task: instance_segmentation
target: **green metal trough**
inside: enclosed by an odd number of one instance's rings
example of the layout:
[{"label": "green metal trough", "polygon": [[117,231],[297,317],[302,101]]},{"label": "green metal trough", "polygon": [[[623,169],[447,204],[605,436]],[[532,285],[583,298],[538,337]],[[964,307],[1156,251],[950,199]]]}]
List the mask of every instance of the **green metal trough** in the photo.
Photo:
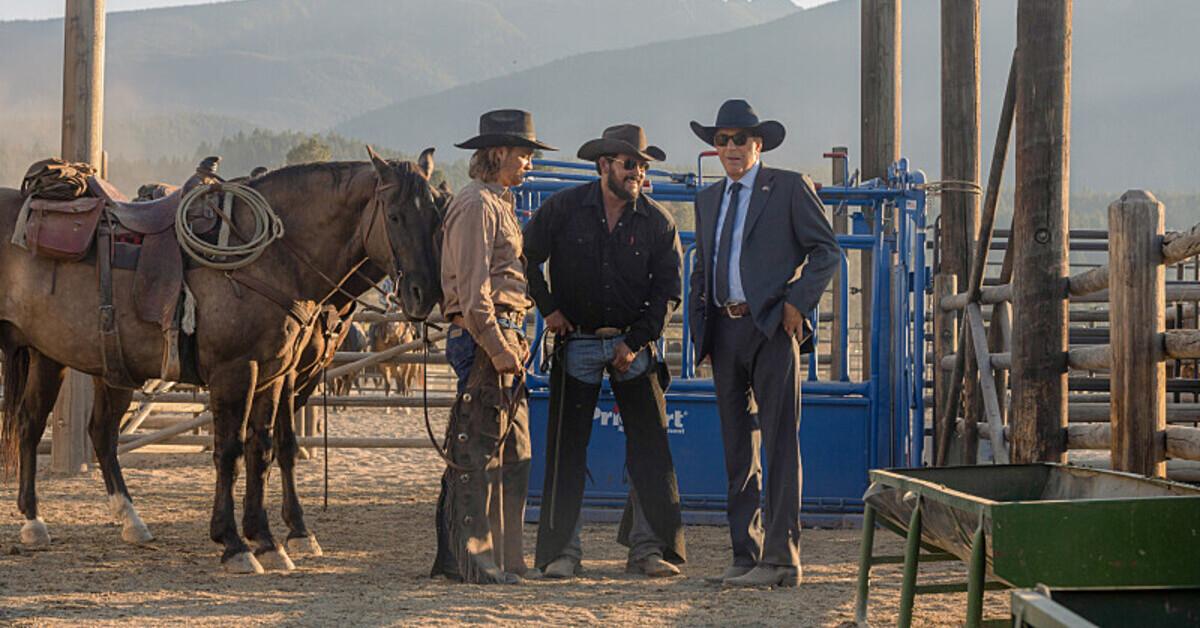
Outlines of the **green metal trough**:
[{"label": "green metal trough", "polygon": [[1012,594],[1012,628],[1097,628],[1140,626],[1152,626],[1156,628],[1192,628],[1200,625],[1200,588],[1094,588],[1050,589],[1041,585],[1034,590],[1015,590]]},{"label": "green metal trough", "polygon": [[[910,626],[915,594],[968,591],[966,625],[981,625],[983,589],[1035,586],[1040,583],[1053,587],[1200,587],[1200,488],[1124,473],[1052,464],[1031,464],[880,470],[870,471],[871,484],[866,494],[856,619],[865,625],[871,565],[899,561],[899,557],[874,557],[872,548],[875,522],[906,537],[899,626]],[[958,560],[968,563],[968,581],[964,584],[916,585],[918,562]]]}]

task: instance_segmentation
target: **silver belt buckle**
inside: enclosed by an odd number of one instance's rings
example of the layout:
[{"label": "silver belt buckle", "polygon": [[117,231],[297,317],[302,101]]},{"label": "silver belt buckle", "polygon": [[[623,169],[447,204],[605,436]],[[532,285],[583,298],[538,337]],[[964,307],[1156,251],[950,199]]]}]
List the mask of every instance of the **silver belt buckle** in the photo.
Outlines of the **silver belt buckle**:
[{"label": "silver belt buckle", "polygon": [[726,316],[731,319],[737,319],[746,316],[743,314],[735,314],[732,307],[745,305],[742,303],[733,303],[731,304],[726,304],[722,306]]}]

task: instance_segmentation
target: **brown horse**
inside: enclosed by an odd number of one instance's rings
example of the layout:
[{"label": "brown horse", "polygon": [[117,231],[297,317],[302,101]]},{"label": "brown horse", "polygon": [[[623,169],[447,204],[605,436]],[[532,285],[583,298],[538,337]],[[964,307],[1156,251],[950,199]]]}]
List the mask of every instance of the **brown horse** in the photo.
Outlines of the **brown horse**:
[{"label": "brown horse", "polygon": [[[259,554],[277,564],[289,562],[267,528],[261,488],[271,456],[272,428],[280,395],[292,381],[304,349],[308,346],[321,308],[334,290],[333,282],[348,275],[365,257],[371,276],[342,286],[360,293],[386,273],[396,278],[400,301],[411,318],[423,319],[440,299],[435,239],[439,218],[428,180],[413,163],[386,163],[372,153],[372,161],[311,164],[285,168],[248,183],[266,198],[285,224],[284,242],[271,245],[255,262],[239,271],[273,288],[274,297],[235,283],[226,273],[202,267],[189,270],[185,278],[196,299],[197,370],[210,392],[210,409],[214,418],[213,460],[218,475],[209,536],[224,547],[222,562],[230,572],[258,571],[262,568],[236,530],[232,490],[238,459],[246,454],[247,488],[243,528]],[[133,391],[106,386],[97,326],[99,301],[94,264],[58,263],[33,256],[8,242],[23,199],[16,190],[0,188],[0,284],[7,287],[0,299],[0,347],[6,359],[3,428],[0,432],[0,455],[8,468],[16,458],[19,471],[18,507],[27,520],[20,534],[24,543],[48,542],[47,526],[38,518],[35,487],[36,449],[67,366],[94,376],[95,401],[89,429],[113,510],[124,526],[122,537],[134,543],[152,538],[134,509],[116,456],[119,421],[129,405]],[[114,292],[127,369],[137,381],[159,376],[163,338],[157,325],[142,323],[132,308],[133,271],[113,270]],[[234,208],[234,223],[249,230],[250,212],[238,204]],[[277,302],[282,294],[291,303],[287,309]]]}]

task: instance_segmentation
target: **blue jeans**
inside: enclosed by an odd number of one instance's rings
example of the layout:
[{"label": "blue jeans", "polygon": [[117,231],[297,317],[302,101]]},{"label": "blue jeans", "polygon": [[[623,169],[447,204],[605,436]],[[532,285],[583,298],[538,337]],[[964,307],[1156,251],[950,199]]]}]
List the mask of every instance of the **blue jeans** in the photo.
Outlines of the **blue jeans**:
[{"label": "blue jeans", "polygon": [[476,353],[477,345],[470,333],[464,329],[455,325],[450,325],[447,333],[446,346],[446,353],[447,359],[457,378],[457,393],[461,394],[464,390]]},{"label": "blue jeans", "polygon": [[601,383],[606,371],[612,381],[620,382],[634,379],[644,374],[652,365],[652,357],[649,348],[643,348],[636,356],[628,371],[619,374],[611,365],[617,344],[625,340],[623,335],[606,338],[574,331],[568,338],[565,361],[565,367],[568,375],[582,382],[595,385]]}]

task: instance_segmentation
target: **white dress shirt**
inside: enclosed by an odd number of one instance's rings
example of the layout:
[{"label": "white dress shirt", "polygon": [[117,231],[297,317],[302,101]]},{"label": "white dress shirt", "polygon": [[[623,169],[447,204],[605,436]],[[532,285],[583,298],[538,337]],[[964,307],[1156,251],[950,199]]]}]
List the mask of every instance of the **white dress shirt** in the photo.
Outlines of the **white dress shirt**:
[{"label": "white dress shirt", "polygon": [[[762,162],[759,161],[737,181],[743,186],[739,193],[738,203],[735,209],[731,248],[729,259],[729,303],[746,302],[740,271],[740,259],[746,218],[751,197],[754,190],[754,183]],[[727,176],[716,229],[716,234],[712,265],[714,272],[717,267],[721,236],[727,216],[732,184],[736,181]],[[714,278],[714,295],[715,293],[715,276]]]}]

